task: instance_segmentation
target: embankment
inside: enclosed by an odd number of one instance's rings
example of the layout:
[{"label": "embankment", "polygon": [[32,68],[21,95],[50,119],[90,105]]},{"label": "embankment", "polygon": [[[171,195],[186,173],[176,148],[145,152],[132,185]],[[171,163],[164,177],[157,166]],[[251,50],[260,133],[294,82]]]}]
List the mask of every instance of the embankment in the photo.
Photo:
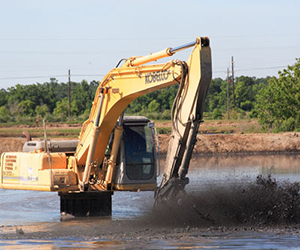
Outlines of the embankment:
[{"label": "embankment", "polygon": [[[197,137],[197,142],[194,149],[194,154],[201,155],[223,155],[246,154],[264,154],[287,153],[300,153],[300,133],[293,132],[291,133],[263,133],[241,134],[199,134]],[[25,138],[19,137],[0,137],[0,152],[22,151],[22,147],[25,141]],[[166,154],[170,135],[166,135],[159,135],[160,149],[162,154]],[[55,138],[51,139],[55,141]]]},{"label": "embankment", "polygon": [[[194,154],[205,155],[217,155],[246,154],[265,154],[286,153],[300,153],[300,133],[263,133],[241,134],[199,134],[197,137],[197,142],[194,149]],[[168,143],[170,136],[166,135],[160,135],[159,137],[161,152],[162,154],[167,153]]]}]

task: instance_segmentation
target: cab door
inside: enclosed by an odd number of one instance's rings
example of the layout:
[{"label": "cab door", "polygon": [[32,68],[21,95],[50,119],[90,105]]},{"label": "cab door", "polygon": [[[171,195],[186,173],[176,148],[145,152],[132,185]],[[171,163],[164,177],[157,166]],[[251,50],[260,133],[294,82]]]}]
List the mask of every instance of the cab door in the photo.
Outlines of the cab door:
[{"label": "cab door", "polygon": [[153,128],[149,124],[150,120],[148,123],[130,123],[125,121],[123,125],[123,135],[120,147],[120,156],[115,178],[114,190],[152,190],[156,189],[157,165],[156,148]]}]

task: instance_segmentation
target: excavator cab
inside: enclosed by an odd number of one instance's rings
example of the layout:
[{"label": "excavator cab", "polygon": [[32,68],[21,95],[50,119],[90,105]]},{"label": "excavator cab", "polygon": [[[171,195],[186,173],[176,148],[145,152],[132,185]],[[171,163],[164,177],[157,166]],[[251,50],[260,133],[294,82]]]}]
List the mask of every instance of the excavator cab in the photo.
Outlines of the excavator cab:
[{"label": "excavator cab", "polygon": [[116,168],[115,176],[113,176],[114,190],[128,190],[132,191],[147,190],[155,190],[157,186],[156,182],[158,161],[157,157],[155,140],[154,125],[147,117],[125,116],[123,122],[123,135],[121,140],[119,152],[115,168]]}]

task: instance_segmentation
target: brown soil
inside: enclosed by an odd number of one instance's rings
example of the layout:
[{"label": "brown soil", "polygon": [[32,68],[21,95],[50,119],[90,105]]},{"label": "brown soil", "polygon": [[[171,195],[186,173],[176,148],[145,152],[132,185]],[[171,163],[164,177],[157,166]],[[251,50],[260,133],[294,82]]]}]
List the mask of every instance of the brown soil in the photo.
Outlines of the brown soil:
[{"label": "brown soil", "polygon": [[4,138],[1,138],[0,150],[0,154],[4,152],[17,152],[22,151],[23,144],[27,141],[26,140],[25,138],[17,138],[8,137]]},{"label": "brown soil", "polygon": [[[245,154],[270,153],[286,152],[291,153],[300,152],[300,133],[248,133],[251,132],[260,131],[260,126],[257,120],[206,120],[200,127],[200,133],[197,137],[197,142],[194,149],[194,154],[204,155]],[[14,130],[14,126],[8,128],[4,128],[0,138],[0,153],[12,151],[22,151],[22,148],[25,141],[25,136],[21,135],[18,137],[12,137],[8,131]],[[77,134],[73,132],[74,138],[66,137],[66,134],[57,134],[57,129],[80,128],[81,124],[66,124],[48,123],[47,128],[52,137],[58,137],[51,140],[74,139]],[[161,153],[166,154],[167,152],[170,135],[164,134],[160,134],[159,138]],[[27,125],[15,127],[15,129],[27,130],[34,136],[35,129]],[[155,127],[167,127],[171,128],[171,122],[157,122]]]},{"label": "brown soil", "polygon": [[[205,155],[230,154],[247,154],[270,153],[276,153],[280,152],[295,153],[300,152],[300,133],[293,132],[291,133],[265,133],[243,134],[231,134],[227,135],[221,134],[199,134],[197,137],[197,142],[194,149],[194,154]],[[10,137],[1,137],[0,152],[12,152],[22,151],[23,144],[26,142],[25,138],[20,137],[16,138]],[[162,154],[167,154],[168,143],[170,135],[159,135],[160,149]]]},{"label": "brown soil", "polygon": [[[278,134],[270,133],[262,134],[264,133],[244,134],[232,134],[228,135],[220,134],[214,134],[210,135],[204,134],[199,134],[197,137],[197,142],[194,149],[194,154],[214,155],[221,154],[240,154],[269,153],[288,152],[292,153],[296,152],[300,152],[300,133],[296,133],[282,133]],[[169,135],[160,135],[159,137],[161,152],[166,154],[169,140]]]}]

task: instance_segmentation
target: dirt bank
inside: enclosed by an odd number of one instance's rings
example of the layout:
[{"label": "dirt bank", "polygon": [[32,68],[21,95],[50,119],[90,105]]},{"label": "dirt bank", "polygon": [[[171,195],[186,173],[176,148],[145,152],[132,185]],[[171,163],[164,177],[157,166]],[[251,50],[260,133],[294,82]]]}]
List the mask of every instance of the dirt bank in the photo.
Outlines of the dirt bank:
[{"label": "dirt bank", "polygon": [[[194,150],[194,154],[205,155],[219,155],[242,154],[277,153],[281,152],[292,153],[300,153],[300,133],[293,133],[264,133],[242,134],[199,134],[197,137],[197,142]],[[10,151],[21,151],[26,138],[1,137],[0,153]],[[167,151],[170,135],[163,135],[159,135],[161,153],[165,154]]]},{"label": "dirt bank", "polygon": [[[253,134],[209,134],[199,134],[197,137],[197,142],[194,149],[194,153],[201,155],[235,154],[246,154],[269,153],[275,153],[282,152],[295,153],[300,152],[300,133],[279,133],[275,134],[267,133],[266,134],[260,133],[255,133]],[[169,135],[160,135],[159,138],[162,153],[166,153],[169,139]]]}]

